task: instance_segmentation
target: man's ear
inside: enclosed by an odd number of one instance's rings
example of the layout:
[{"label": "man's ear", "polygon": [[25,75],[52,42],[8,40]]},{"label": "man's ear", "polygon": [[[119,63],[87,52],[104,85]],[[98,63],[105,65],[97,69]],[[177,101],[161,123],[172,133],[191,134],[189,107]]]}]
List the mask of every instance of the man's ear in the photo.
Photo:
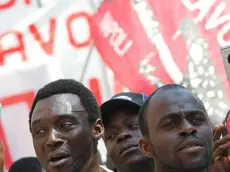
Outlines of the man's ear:
[{"label": "man's ear", "polygon": [[152,145],[149,139],[145,138],[143,138],[139,140],[139,146],[141,151],[145,156],[149,158],[153,158],[154,154]]},{"label": "man's ear", "polygon": [[95,140],[99,140],[104,134],[104,127],[103,123],[101,119],[97,119],[97,120],[94,125],[92,131],[92,136]]}]

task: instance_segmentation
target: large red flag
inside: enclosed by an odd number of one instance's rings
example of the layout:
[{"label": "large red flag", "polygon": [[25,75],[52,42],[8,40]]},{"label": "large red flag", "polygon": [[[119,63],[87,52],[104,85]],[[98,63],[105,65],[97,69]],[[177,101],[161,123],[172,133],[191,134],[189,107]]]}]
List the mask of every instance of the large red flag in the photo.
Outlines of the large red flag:
[{"label": "large red flag", "polygon": [[173,83],[182,84],[196,93],[203,101],[207,109],[210,116],[218,115],[220,123],[228,109],[229,101],[229,88],[220,52],[220,46],[228,45],[228,31],[230,28],[230,14],[227,14],[230,2],[218,0],[169,0],[125,0],[110,0],[103,3],[94,18],[93,28],[95,43],[103,59],[112,70],[121,83],[128,87],[131,91],[141,91],[147,93],[153,92],[155,88],[168,83]]}]

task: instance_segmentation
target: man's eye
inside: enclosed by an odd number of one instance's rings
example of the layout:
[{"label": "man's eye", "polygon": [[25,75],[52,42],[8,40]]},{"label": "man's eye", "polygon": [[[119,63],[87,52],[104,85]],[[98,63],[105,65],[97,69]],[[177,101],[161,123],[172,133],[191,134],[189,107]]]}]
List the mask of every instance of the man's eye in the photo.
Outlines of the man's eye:
[{"label": "man's eye", "polygon": [[109,140],[113,140],[115,138],[115,134],[111,134],[113,135],[109,135],[108,138]]},{"label": "man's eye", "polygon": [[112,133],[114,134],[108,134],[105,138],[107,139],[105,140],[110,140],[110,141],[116,138],[116,134]]},{"label": "man's eye", "polygon": [[71,126],[73,124],[63,124],[62,126],[63,128],[67,128]]},{"label": "man's eye", "polygon": [[192,119],[192,123],[196,125],[200,125],[201,124],[205,121],[204,118],[200,117],[196,117]]},{"label": "man's eye", "polygon": [[175,127],[176,123],[172,121],[168,122],[166,122],[161,126],[164,128],[168,130],[173,129]]},{"label": "man's eye", "polygon": [[40,130],[36,130],[35,133],[36,136],[40,136],[44,135],[45,131],[44,129],[38,129]]},{"label": "man's eye", "polygon": [[64,129],[65,130],[72,129],[70,128],[74,125],[71,123],[64,123],[60,125],[60,129]]},{"label": "man's eye", "polygon": [[130,125],[131,129],[139,129],[139,124],[138,123],[134,123]]}]

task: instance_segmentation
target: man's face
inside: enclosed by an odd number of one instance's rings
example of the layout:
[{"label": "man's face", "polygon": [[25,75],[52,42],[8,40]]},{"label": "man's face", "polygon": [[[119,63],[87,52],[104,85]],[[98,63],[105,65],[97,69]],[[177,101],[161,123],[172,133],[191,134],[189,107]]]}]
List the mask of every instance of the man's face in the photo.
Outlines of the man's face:
[{"label": "man's face", "polygon": [[192,94],[188,90],[184,89],[177,89],[173,90],[167,90],[163,92],[157,93],[151,100],[149,106],[147,110],[147,120],[149,132],[149,136],[150,144],[152,144],[152,153],[156,163],[161,164],[164,168],[173,169],[177,171],[188,169],[204,169],[210,163],[212,151],[212,142],[213,142],[211,125],[210,125],[206,111],[203,106],[201,102]]},{"label": "man's face", "polygon": [[33,142],[36,154],[43,168],[48,172],[69,172],[79,168],[85,163],[83,162],[90,158],[92,154],[92,150],[91,141],[92,141],[91,128],[88,121],[88,115],[81,103],[80,99],[77,95],[69,94],[58,94],[42,100],[38,101],[33,112],[31,121],[32,133]]},{"label": "man's face", "polygon": [[107,148],[108,154],[115,166],[120,169],[125,169],[130,168],[133,164],[138,163],[146,159],[139,149],[138,144],[139,140],[142,136],[139,128],[137,116],[138,110],[138,108],[130,106],[127,106],[127,107],[108,115],[110,116],[110,119],[105,127],[105,137],[104,135],[105,144]]}]

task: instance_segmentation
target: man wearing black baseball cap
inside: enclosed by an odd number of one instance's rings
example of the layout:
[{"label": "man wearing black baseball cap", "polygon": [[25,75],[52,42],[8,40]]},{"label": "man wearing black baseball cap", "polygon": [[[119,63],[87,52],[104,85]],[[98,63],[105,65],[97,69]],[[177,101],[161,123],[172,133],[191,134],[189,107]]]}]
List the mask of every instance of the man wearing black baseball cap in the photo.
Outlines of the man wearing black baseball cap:
[{"label": "man wearing black baseball cap", "polygon": [[139,93],[126,92],[117,94],[103,104],[101,106],[101,112],[102,118],[105,128],[104,140],[108,153],[108,155],[114,165],[119,171],[132,172],[137,172],[144,171],[146,172],[153,171],[154,165],[152,161],[144,156],[141,152],[138,145],[139,141],[142,137],[138,122],[138,117],[137,115],[140,108],[143,104],[147,98],[147,96],[143,94]]}]

